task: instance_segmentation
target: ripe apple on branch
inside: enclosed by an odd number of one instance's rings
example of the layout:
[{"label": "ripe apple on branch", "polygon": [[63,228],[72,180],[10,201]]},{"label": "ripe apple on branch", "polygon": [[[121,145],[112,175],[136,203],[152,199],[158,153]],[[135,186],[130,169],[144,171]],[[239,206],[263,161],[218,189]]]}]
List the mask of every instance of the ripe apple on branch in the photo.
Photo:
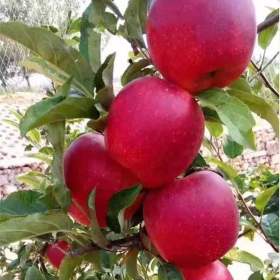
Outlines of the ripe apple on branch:
[{"label": "ripe apple on branch", "polygon": [[[250,85],[245,76],[240,78],[249,65],[257,34],[275,26],[280,18],[273,14],[257,28],[253,0],[156,0],[152,1],[130,0],[124,16],[113,1],[92,0],[81,18],[69,22],[66,41],[44,28],[30,27],[20,23],[0,23],[0,34],[20,43],[31,50],[34,56],[26,63],[51,77],[57,85],[51,96],[30,107],[20,121],[19,128],[23,136],[43,126],[42,138],[47,134],[46,145],[39,152],[52,157],[38,190],[20,193],[6,199],[3,204],[13,216],[5,216],[0,221],[0,246],[23,240],[38,238],[40,246],[31,254],[35,260],[28,268],[26,275],[36,274],[41,279],[87,279],[232,280],[233,278],[225,265],[237,260],[249,263],[257,268],[255,272],[265,274],[264,264],[244,251],[231,251],[239,237],[257,231],[277,253],[278,247],[263,221],[266,208],[278,190],[276,185],[254,202],[260,216],[253,212],[242,194],[245,182],[234,168],[224,161],[213,140],[225,133],[229,149],[223,148],[229,159],[240,155],[244,148],[255,148],[253,129],[255,122],[253,112],[270,122],[277,134],[279,118],[266,100],[252,93]],[[110,55],[101,63],[101,37],[104,31],[124,37],[131,45],[133,50],[128,67],[122,76],[123,87],[116,97],[113,90],[113,71],[115,54]],[[265,85],[275,95],[279,95],[263,72],[263,68],[253,64]],[[21,206],[28,199],[35,204],[29,210],[11,209],[11,199]],[[73,133],[72,121],[88,119],[87,127]],[[208,148],[212,157],[202,157],[201,148]],[[43,264],[42,255],[54,267],[54,271]],[[19,234],[3,234],[15,231],[14,224],[18,225]],[[144,34],[148,39],[146,48]],[[44,250],[38,250],[43,243]]]}]

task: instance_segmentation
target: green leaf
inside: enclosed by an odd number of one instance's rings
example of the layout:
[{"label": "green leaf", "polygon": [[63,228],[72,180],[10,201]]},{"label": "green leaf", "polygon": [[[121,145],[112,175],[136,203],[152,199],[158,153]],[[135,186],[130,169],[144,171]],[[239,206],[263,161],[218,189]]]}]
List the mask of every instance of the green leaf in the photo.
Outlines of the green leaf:
[{"label": "green leaf", "polygon": [[29,131],[26,135],[27,138],[29,142],[30,142],[34,145],[40,145],[41,139],[41,135],[39,130],[37,129],[33,129]]},{"label": "green leaf", "polygon": [[24,184],[29,187],[38,189],[46,183],[50,183],[47,177],[48,176],[46,176],[40,172],[35,171],[31,171],[20,175],[16,177],[17,182],[21,183],[19,184]]},{"label": "green leaf", "polygon": [[209,122],[215,122],[219,123],[223,124],[222,123],[216,111],[206,107],[204,107],[202,108],[205,120]]},{"label": "green leaf", "polygon": [[170,264],[166,263],[165,263],[161,265],[160,265],[158,273],[158,280],[182,280],[184,279],[182,275],[177,269],[176,267]]},{"label": "green leaf", "polygon": [[66,232],[72,229],[73,224],[69,217],[65,214],[60,212],[55,212],[48,214],[35,214],[24,217],[19,217],[8,220],[0,223],[0,246],[2,246],[25,239],[30,239],[42,235],[54,232]]},{"label": "green leaf", "polygon": [[73,279],[74,274],[76,267],[80,266],[80,265],[82,262],[82,257],[78,256],[79,257],[70,257],[68,256],[64,258],[59,268],[59,280],[68,280]]},{"label": "green leaf", "polygon": [[[46,60],[40,57],[34,55],[29,57],[22,62],[22,65],[28,69],[43,74],[48,77],[52,80],[59,84],[63,84],[68,81],[70,76],[58,67],[50,63]],[[90,93],[84,90],[83,86],[79,85],[81,84],[74,79],[72,81],[72,87],[82,92],[87,96],[91,96],[92,95],[91,91]]]},{"label": "green leaf", "polygon": [[101,62],[101,53],[100,49],[101,43],[101,33],[99,33],[93,30],[89,30],[88,33],[87,43],[88,45],[87,49],[88,53],[88,57],[89,63],[94,72],[96,72],[100,66]]},{"label": "green leaf", "polygon": [[256,208],[262,213],[267,205],[271,199],[272,197],[279,188],[279,186],[277,185],[272,187],[271,187],[267,189],[260,194],[258,196],[256,199]]},{"label": "green leaf", "polygon": [[0,220],[16,217],[21,216],[25,216],[36,213],[41,213],[45,212],[49,210],[48,206],[42,199],[42,194],[38,192],[34,191],[18,191],[11,194],[5,199],[0,201]]},{"label": "green leaf", "polygon": [[238,177],[238,172],[230,165],[219,160],[215,158],[209,157],[207,157],[206,160],[208,162],[215,164],[220,170],[224,172],[227,177],[231,180],[234,181],[235,178]]},{"label": "green leaf", "polygon": [[50,165],[52,161],[52,160],[51,156],[48,155],[44,153],[38,152],[36,153],[27,153],[26,156],[28,157],[37,159],[44,162],[48,165]]},{"label": "green leaf", "polygon": [[223,133],[223,127],[221,123],[212,121],[206,121],[206,126],[208,130],[211,135],[217,138],[221,136]]},{"label": "green leaf", "polygon": [[268,103],[262,98],[253,94],[249,85],[245,79],[244,78],[240,78],[240,79],[233,83],[228,90],[228,93],[233,96],[239,99],[247,105],[250,109],[252,111],[258,115],[260,117],[266,120],[270,123],[274,130],[278,137],[279,135],[279,119],[277,114],[269,103]]},{"label": "green leaf", "polygon": [[235,248],[226,254],[226,258],[232,261],[240,262],[241,263],[245,263],[249,265],[253,271],[259,271],[263,269],[264,268],[264,264],[263,263],[259,258],[245,251],[240,250],[237,248]]},{"label": "green leaf", "polygon": [[31,266],[33,267],[29,267],[27,271],[25,276],[25,280],[46,280],[46,278],[44,276],[39,270],[36,266]]},{"label": "green leaf", "polygon": [[67,29],[67,34],[77,33],[80,32],[81,24],[81,18],[76,18],[78,19],[71,19],[71,20]]},{"label": "green leaf", "polygon": [[101,248],[105,248],[108,244],[108,242],[104,236],[98,223],[95,206],[95,204],[96,190],[94,189],[89,196],[88,201],[89,211],[91,224],[91,228],[90,230],[91,236],[94,242],[100,246]]},{"label": "green leaf", "polygon": [[100,0],[92,0],[91,2],[83,14],[82,19],[81,28],[80,51],[82,55],[89,63],[94,72],[97,72],[101,64],[101,52],[100,48],[101,44],[101,33],[97,32],[94,28],[96,28],[103,20],[104,15],[106,6],[104,1]]},{"label": "green leaf", "polygon": [[145,47],[145,43],[143,37],[143,33],[145,32],[146,16],[147,18],[148,1],[146,0],[129,0],[127,8],[124,15],[125,21],[125,26],[126,34],[127,38],[131,41],[135,40],[142,46],[140,47]]},{"label": "green leaf", "polygon": [[123,74],[121,78],[121,82],[122,86],[124,86],[135,79],[142,77],[146,75],[145,71],[143,71],[143,69],[147,69],[146,67],[150,65],[150,61],[149,61],[146,59],[142,59],[138,61],[131,63],[127,68]]},{"label": "green leaf", "polygon": [[70,191],[66,186],[64,181],[63,158],[64,149],[65,143],[65,123],[63,120],[62,122],[58,122],[50,124],[47,127],[48,134],[47,138],[52,145],[54,150],[52,163],[51,167],[54,187],[54,194],[58,203],[63,209],[67,209],[71,202]]},{"label": "green leaf", "polygon": [[201,154],[199,153],[195,159],[192,163],[190,167],[188,168],[191,169],[198,168],[202,168],[208,166],[207,163]]},{"label": "green leaf", "polygon": [[93,251],[87,254],[83,255],[83,259],[87,262],[93,265],[94,270],[100,272],[102,270],[101,263],[101,251],[103,250],[95,250],[97,251]]},{"label": "green leaf", "polygon": [[254,149],[255,149],[255,144],[254,137],[252,131],[253,126],[255,125],[255,121],[248,107],[237,98],[228,94],[222,90],[217,89],[207,91],[199,95],[200,102],[203,107],[207,107],[217,112],[218,116],[227,128],[228,132],[232,139],[241,145]]},{"label": "green leaf", "polygon": [[229,158],[233,159],[242,154],[243,152],[243,147],[244,146],[240,145],[231,139],[231,137],[227,137],[224,143],[223,148],[224,152]]},{"label": "green leaf", "polygon": [[116,255],[115,253],[103,250],[101,250],[99,251],[100,257],[100,264],[104,271],[105,270],[113,270],[114,265],[116,264],[119,259],[120,259],[121,255]]},{"label": "green leaf", "polygon": [[[275,24],[267,28],[260,33],[258,37],[258,41],[259,45],[262,49],[266,49],[270,44],[274,38],[277,33],[278,29],[278,25],[276,22]],[[279,9],[277,9],[273,11],[265,18],[267,19],[275,15],[279,14]]]},{"label": "green leaf", "polygon": [[267,235],[275,245],[279,247],[279,214],[272,213],[270,214],[264,215],[262,221],[262,226]]},{"label": "green leaf", "polygon": [[95,77],[96,91],[97,91],[96,102],[99,102],[105,109],[109,109],[110,106],[114,98],[113,81],[113,75],[115,58],[116,54],[114,53],[108,56],[100,68],[99,68]]},{"label": "green leaf", "polygon": [[65,123],[63,120],[62,122],[58,122],[50,124],[47,126],[47,130],[48,134],[47,138],[53,147],[54,151],[53,155],[52,170],[52,174],[54,181],[55,184],[64,184],[64,180],[63,161],[63,157],[65,141]]},{"label": "green leaf", "polygon": [[68,78],[72,77],[79,86],[81,90],[89,95],[91,94],[93,87],[93,80],[94,74],[91,69],[89,64],[80,56],[79,52],[65,44],[63,40],[51,32],[43,28],[35,27],[30,27],[22,23],[16,22],[0,23],[0,34],[9,38],[23,45],[42,58],[56,68],[65,73]]},{"label": "green leaf", "polygon": [[263,276],[262,275],[258,270],[257,272],[255,272],[252,274],[250,276],[248,280],[264,280]]},{"label": "green leaf", "polygon": [[112,197],[110,201],[109,206],[107,217],[108,224],[111,229],[116,233],[120,233],[122,229],[119,221],[119,217],[121,210],[131,206],[135,201],[137,197],[141,191],[141,187],[137,186],[132,187],[119,192]]},{"label": "green leaf", "polygon": [[264,214],[276,213],[279,212],[279,192],[275,192],[275,194],[274,194],[264,210]]},{"label": "green leaf", "polygon": [[133,248],[135,249],[132,249],[127,253],[125,257],[125,261],[126,271],[127,275],[133,279],[137,279],[138,274],[137,267],[137,259],[139,251],[138,250],[138,249]]},{"label": "green leaf", "polygon": [[123,16],[117,5],[111,0],[105,0],[108,8],[115,13],[116,16],[119,16],[117,17],[123,19]]},{"label": "green leaf", "polygon": [[115,35],[117,31],[117,25],[118,19],[114,14],[107,12],[105,12],[104,15],[104,25],[106,29],[110,32]]},{"label": "green leaf", "polygon": [[93,99],[76,95],[65,96],[59,95],[41,101],[35,104],[28,109],[25,114],[20,123],[20,130],[22,135],[25,135],[29,130],[51,123],[67,119],[82,118],[90,118],[94,119],[98,118],[99,114],[95,107]]}]

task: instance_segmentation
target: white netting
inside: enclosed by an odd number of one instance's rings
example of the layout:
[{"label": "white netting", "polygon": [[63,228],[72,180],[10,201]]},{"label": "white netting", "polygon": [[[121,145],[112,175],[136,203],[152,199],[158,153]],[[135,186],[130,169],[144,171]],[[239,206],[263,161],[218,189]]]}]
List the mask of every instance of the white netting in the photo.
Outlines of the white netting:
[{"label": "white netting", "polygon": [[[79,15],[85,5],[90,0],[19,0],[0,0],[0,21],[21,21],[34,26],[49,25],[58,27],[62,31],[66,28],[69,13],[71,12],[71,18]],[[0,38],[0,91],[11,91],[16,90],[24,84],[28,86],[28,77],[24,69],[20,66],[20,62],[28,55],[28,51],[18,44],[4,38]]]}]

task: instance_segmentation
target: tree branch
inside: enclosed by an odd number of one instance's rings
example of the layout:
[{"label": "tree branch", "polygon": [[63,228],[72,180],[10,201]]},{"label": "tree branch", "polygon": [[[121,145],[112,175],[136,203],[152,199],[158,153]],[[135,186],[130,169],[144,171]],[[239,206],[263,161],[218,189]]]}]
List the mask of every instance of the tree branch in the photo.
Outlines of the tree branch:
[{"label": "tree branch", "polygon": [[265,241],[277,252],[279,252],[279,248],[271,241],[262,227],[262,226],[256,218],[248,206],[242,195],[238,189],[236,187],[236,189],[238,196],[239,199],[243,205],[247,213],[251,218],[254,222],[257,227],[261,232]]},{"label": "tree branch", "polygon": [[274,88],[270,83],[263,73],[261,69],[251,60],[251,62],[253,66],[262,79],[266,87],[270,89],[273,94],[279,98],[279,94],[275,88],[274,90]]},{"label": "tree branch", "polygon": [[[277,57],[279,55],[279,51],[277,51],[277,53],[267,62],[265,66],[263,66],[264,60],[263,58],[260,66],[261,67],[258,67],[260,71],[259,71],[248,81],[251,82],[263,72],[270,66]],[[265,54],[265,51],[264,52]],[[264,56],[263,57],[264,59]]]},{"label": "tree branch", "polygon": [[73,250],[68,253],[69,256],[80,256],[93,251],[100,250],[106,250],[112,252],[121,252],[126,251],[131,248],[137,248],[141,250],[143,249],[143,245],[140,238],[140,233],[136,235],[122,239],[113,241],[104,249],[93,243],[87,247],[83,247]]},{"label": "tree branch", "polygon": [[279,14],[278,14],[276,15],[275,15],[271,17],[270,17],[258,25],[257,29],[257,33],[259,33],[270,27],[279,22]]}]

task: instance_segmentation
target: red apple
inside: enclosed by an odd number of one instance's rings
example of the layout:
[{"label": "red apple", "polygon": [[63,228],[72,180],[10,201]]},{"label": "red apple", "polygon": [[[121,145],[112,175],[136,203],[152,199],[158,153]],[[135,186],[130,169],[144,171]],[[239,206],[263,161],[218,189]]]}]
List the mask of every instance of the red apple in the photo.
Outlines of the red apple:
[{"label": "red apple", "polygon": [[167,0],[154,0],[149,13],[147,25],[147,37],[149,49],[153,62],[165,78],[179,85],[190,92],[196,94],[204,90],[215,87],[225,87],[240,76],[247,66],[252,55],[256,36],[256,21],[254,5],[251,0]]},{"label": "red apple", "polygon": [[148,193],[144,201],[144,219],[147,232],[153,244],[163,258],[167,261],[181,267],[190,266],[194,267],[205,265],[218,259],[234,246],[238,236],[239,224],[239,216],[238,211],[233,194],[227,182],[214,172],[206,171],[201,171],[192,174],[182,179],[176,180],[172,183],[158,190],[155,190]]},{"label": "red apple", "polygon": [[233,279],[230,273],[226,267],[220,261],[216,261],[205,266],[197,268],[187,268],[181,269],[182,272],[185,280],[233,280]]},{"label": "red apple", "polygon": [[56,268],[58,269],[66,254],[70,249],[70,244],[65,241],[62,240],[55,243],[51,244],[48,245],[46,249],[45,255],[50,263]]},{"label": "red apple", "polygon": [[127,85],[119,94],[114,101],[110,110],[107,126],[105,133],[105,141],[108,149],[112,157],[121,164],[132,171],[146,187],[159,187],[164,184],[170,182],[191,164],[198,152],[203,138],[204,130],[204,119],[202,111],[195,100],[184,90],[164,80],[154,77],[145,77],[134,81]]},{"label": "red apple", "polygon": [[[69,209],[70,215],[78,222],[85,225],[90,225],[88,203],[88,197],[95,187],[96,189],[96,194],[95,203],[98,222],[101,227],[106,227],[107,223],[106,219],[107,215],[108,207],[109,202],[113,195],[136,184],[137,180],[130,172],[121,166],[112,159],[111,158],[105,148],[103,135],[95,133],[89,133],[80,137],[72,143],[66,152],[64,158],[64,172],[66,185],[67,185],[71,192],[73,202]],[[133,213],[129,213],[127,217],[131,217]]]}]

